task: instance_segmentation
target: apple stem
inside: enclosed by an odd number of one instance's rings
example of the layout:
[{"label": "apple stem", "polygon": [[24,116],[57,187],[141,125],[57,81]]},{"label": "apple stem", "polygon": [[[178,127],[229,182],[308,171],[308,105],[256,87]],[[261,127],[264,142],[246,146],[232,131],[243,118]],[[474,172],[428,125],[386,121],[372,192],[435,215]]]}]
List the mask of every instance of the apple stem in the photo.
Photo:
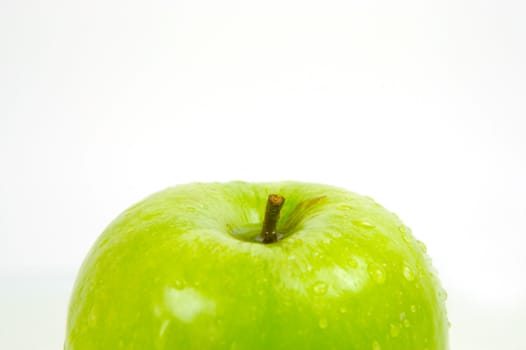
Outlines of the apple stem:
[{"label": "apple stem", "polygon": [[261,232],[261,238],[263,243],[273,243],[278,241],[278,234],[276,230],[280,215],[281,209],[285,201],[284,197],[278,194],[270,194],[268,197],[262,231]]}]

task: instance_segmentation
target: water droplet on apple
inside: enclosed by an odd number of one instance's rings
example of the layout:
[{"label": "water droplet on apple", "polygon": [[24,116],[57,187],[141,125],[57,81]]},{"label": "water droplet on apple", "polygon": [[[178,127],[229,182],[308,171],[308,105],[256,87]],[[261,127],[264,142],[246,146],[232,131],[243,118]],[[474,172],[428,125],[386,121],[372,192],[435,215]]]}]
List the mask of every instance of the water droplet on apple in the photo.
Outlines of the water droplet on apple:
[{"label": "water droplet on apple", "polygon": [[413,270],[408,266],[404,266],[403,271],[404,278],[409,281],[413,281],[415,276]]},{"label": "water droplet on apple", "polygon": [[410,321],[408,319],[404,319],[402,323],[405,328],[410,328]]},{"label": "water droplet on apple", "polygon": [[358,220],[352,220],[352,223],[357,226],[359,226],[366,229],[371,229],[375,227],[376,226],[366,221]]},{"label": "water droplet on apple", "polygon": [[349,260],[349,266],[353,269],[358,267],[358,263],[356,259],[355,258],[351,256]]},{"label": "water droplet on apple", "polygon": [[385,272],[382,267],[376,264],[370,264],[368,268],[368,272],[370,276],[375,282],[379,284],[383,284],[386,280],[386,276]]},{"label": "water droplet on apple", "polygon": [[314,294],[320,296],[326,294],[328,289],[328,285],[324,282],[320,281],[320,282],[315,283],[313,287]]},{"label": "water droplet on apple", "polygon": [[163,336],[167,329],[170,323],[170,320],[166,319],[167,320],[164,320],[160,328],[159,335],[160,337],[164,337]]},{"label": "water droplet on apple", "polygon": [[298,247],[303,245],[303,240],[299,239],[295,238],[297,239],[292,240],[294,241],[292,242],[294,246]]},{"label": "water droplet on apple", "polygon": [[314,253],[313,251],[313,258],[320,261],[320,260],[324,260],[325,258],[325,256],[321,253],[319,251],[315,251]]},{"label": "water droplet on apple", "polygon": [[427,253],[427,246],[422,241],[418,240],[416,241],[418,245],[418,246],[423,253]]},{"label": "water droplet on apple", "polygon": [[88,318],[88,325],[91,327],[95,327],[97,323],[97,321],[96,312],[94,308],[93,308]]},{"label": "water droplet on apple", "polygon": [[353,210],[354,208],[352,206],[343,204],[344,205],[340,205],[339,208],[345,210]]},{"label": "water droplet on apple", "polygon": [[326,329],[328,326],[328,322],[326,318],[321,318],[319,321],[319,327],[322,329]]},{"label": "water droplet on apple", "polygon": [[381,346],[380,345],[377,341],[373,341],[372,346],[372,350],[381,350]]},{"label": "water droplet on apple", "polygon": [[404,226],[399,226],[398,229],[401,233],[401,236],[405,243],[410,243],[411,239],[411,231],[408,227]]},{"label": "water droplet on apple", "polygon": [[445,289],[441,288],[438,292],[438,294],[440,298],[442,301],[446,301],[448,297],[448,295]]},{"label": "water droplet on apple", "polygon": [[344,314],[348,312],[346,311],[348,311],[346,307],[340,307],[340,310],[339,308],[340,313]]},{"label": "water droplet on apple", "polygon": [[395,324],[391,324],[390,327],[390,333],[391,337],[397,337],[400,333],[400,328],[399,326]]},{"label": "water droplet on apple", "polygon": [[290,255],[286,258],[290,261],[293,261],[297,259],[298,258],[294,255]]},{"label": "water droplet on apple", "polygon": [[233,342],[232,344],[231,342],[230,349],[231,350],[236,350],[240,348],[238,344],[236,343],[238,342]]},{"label": "water droplet on apple", "polygon": [[182,289],[183,285],[183,284],[180,280],[176,280],[175,283],[175,288],[178,289]]},{"label": "water droplet on apple", "polygon": [[153,312],[156,317],[160,317],[162,315],[162,311],[159,305],[155,304],[153,308]]},{"label": "water droplet on apple", "polygon": [[410,308],[411,312],[416,313],[417,309],[416,305],[411,305]]}]

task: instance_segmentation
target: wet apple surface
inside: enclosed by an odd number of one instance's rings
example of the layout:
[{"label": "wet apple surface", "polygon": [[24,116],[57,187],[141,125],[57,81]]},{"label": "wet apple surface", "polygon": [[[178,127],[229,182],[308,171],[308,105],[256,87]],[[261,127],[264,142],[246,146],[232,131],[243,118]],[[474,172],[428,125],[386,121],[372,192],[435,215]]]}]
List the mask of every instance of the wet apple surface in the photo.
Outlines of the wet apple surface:
[{"label": "wet apple surface", "polygon": [[[343,349],[446,350],[448,342],[448,326],[444,292],[423,246],[399,218],[369,198],[332,186],[295,182],[257,183],[231,182],[227,183],[199,183],[175,186],[154,194],[128,209],[113,221],[92,247],[79,272],[70,303],[65,350],[154,349]],[[274,239],[263,237],[269,211],[269,197],[274,193],[283,199],[275,214]]]}]

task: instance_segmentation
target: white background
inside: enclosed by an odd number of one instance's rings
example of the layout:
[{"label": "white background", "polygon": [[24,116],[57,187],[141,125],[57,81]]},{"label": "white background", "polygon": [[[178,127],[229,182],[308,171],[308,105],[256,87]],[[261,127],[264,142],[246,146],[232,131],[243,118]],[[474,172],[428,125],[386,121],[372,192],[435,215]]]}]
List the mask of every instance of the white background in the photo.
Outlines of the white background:
[{"label": "white background", "polygon": [[62,348],[68,300],[75,274],[90,246],[105,227],[122,210],[151,193],[171,185],[193,181],[268,180],[292,179],[334,184],[372,197],[400,216],[426,244],[448,293],[452,349],[526,350],[526,86],[526,7],[524,2],[488,0],[396,1],[334,0],[114,1],[0,1],[0,349],[49,350]]}]

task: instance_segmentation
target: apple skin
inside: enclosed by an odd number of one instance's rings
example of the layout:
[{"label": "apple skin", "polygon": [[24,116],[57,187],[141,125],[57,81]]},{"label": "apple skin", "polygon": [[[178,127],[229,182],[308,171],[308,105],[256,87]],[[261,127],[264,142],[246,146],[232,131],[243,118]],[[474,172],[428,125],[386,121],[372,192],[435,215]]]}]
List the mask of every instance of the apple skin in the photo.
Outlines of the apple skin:
[{"label": "apple skin", "polygon": [[[448,323],[445,305],[445,294],[422,244],[398,218],[371,199],[342,189],[325,185],[294,182],[260,183],[231,182],[227,183],[197,183],[172,187],[152,195],[127,210],[114,220],[95,243],[80,269],[70,302],[65,344],[65,350],[167,349],[171,350],[236,349],[266,349],[443,350],[448,348]],[[286,198],[277,230],[284,236],[277,242],[268,244],[253,241],[261,229],[267,196],[277,192]]]}]

